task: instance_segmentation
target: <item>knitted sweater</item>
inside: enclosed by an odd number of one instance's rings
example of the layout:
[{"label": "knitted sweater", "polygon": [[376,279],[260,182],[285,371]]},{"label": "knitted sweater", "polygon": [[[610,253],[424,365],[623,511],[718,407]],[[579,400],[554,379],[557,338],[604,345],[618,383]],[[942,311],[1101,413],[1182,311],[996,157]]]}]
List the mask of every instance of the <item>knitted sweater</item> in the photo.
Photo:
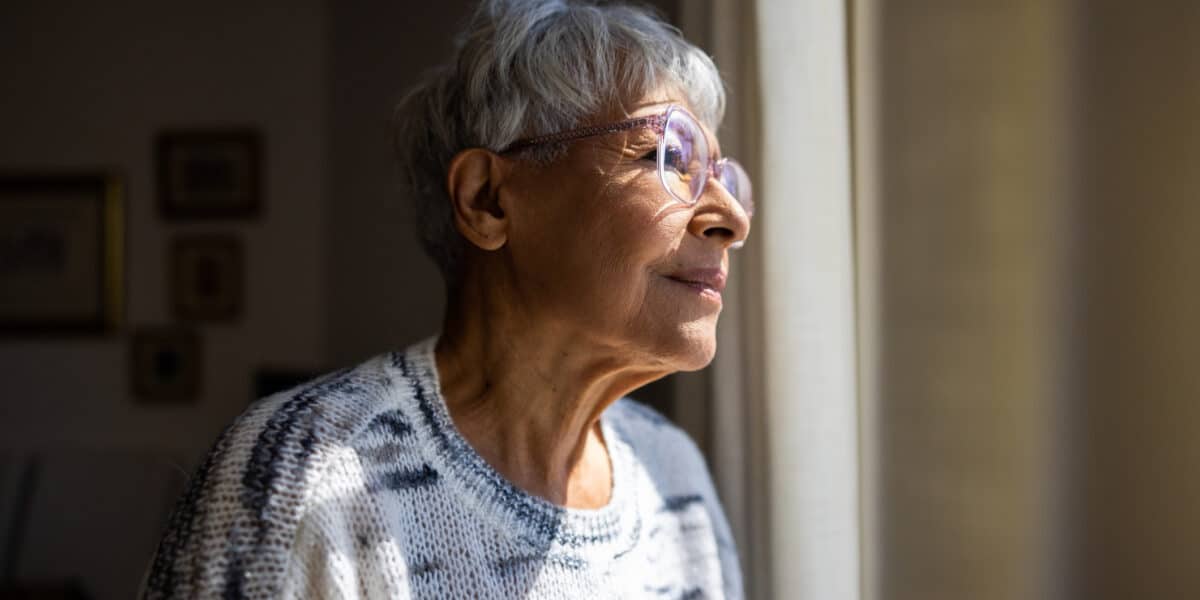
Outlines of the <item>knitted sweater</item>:
[{"label": "knitted sweater", "polygon": [[651,410],[627,398],[614,403],[601,417],[601,430],[612,461],[613,485],[610,503],[598,510],[563,508],[516,488],[485,462],[454,427],[440,391],[433,355],[434,338],[384,356],[255,403],[223,433],[188,485],[154,557],[144,590],[147,598],[204,597],[249,598],[741,598],[741,578],[732,539],[702,457],[688,437]]}]

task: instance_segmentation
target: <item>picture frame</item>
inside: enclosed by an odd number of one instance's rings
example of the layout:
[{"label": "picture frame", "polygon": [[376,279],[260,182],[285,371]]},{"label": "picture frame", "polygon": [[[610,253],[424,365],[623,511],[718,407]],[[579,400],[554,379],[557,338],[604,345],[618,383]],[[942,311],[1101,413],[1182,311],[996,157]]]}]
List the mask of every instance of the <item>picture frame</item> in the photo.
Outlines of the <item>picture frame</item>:
[{"label": "picture frame", "polygon": [[130,373],[132,390],[137,401],[148,404],[184,404],[194,402],[200,391],[202,376],[202,352],[200,338],[196,332],[187,328],[169,326],[142,328],[133,333],[130,348]]},{"label": "picture frame", "polygon": [[175,317],[183,321],[231,321],[239,317],[242,311],[245,282],[244,251],[241,240],[235,236],[226,234],[199,234],[176,237],[172,242],[170,253],[170,295]]},{"label": "picture frame", "polygon": [[111,172],[0,173],[0,336],[105,334],[117,330],[123,318],[125,285],[124,278],[125,225],[123,177]]},{"label": "picture frame", "polygon": [[256,130],[244,129],[182,130],[162,132],[156,139],[156,152],[159,204],[160,214],[168,220],[194,220],[256,217],[261,211],[262,191],[260,169],[262,141]]}]

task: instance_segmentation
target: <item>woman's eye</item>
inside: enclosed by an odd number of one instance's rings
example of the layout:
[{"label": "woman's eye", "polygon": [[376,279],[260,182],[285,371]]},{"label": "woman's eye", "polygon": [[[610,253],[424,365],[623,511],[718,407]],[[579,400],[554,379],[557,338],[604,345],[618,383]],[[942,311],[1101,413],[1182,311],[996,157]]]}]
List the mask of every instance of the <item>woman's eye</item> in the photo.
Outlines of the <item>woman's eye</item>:
[{"label": "woman's eye", "polygon": [[687,173],[687,167],[683,152],[679,147],[667,147],[664,163],[664,167],[675,171],[680,174]]},{"label": "woman's eye", "polygon": [[[685,175],[687,172],[687,166],[684,154],[681,148],[668,146],[666,149],[666,154],[664,162],[664,168],[669,171],[673,171],[680,175]],[[642,156],[640,160],[647,160],[657,163],[658,157],[658,151],[657,148]]]}]

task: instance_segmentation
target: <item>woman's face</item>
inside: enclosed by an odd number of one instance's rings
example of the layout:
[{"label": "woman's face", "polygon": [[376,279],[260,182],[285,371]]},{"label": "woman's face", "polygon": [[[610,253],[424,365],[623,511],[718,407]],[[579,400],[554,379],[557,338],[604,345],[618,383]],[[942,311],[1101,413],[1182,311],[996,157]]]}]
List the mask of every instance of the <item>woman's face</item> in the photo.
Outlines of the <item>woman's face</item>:
[{"label": "woman's face", "polygon": [[[545,166],[524,162],[513,171],[507,244],[521,304],[586,342],[598,344],[642,365],[670,371],[699,369],[710,363],[715,351],[717,318],[720,313],[730,245],[744,239],[750,230],[749,217],[718,181],[710,177],[697,203],[689,206],[674,200],[659,181],[656,162],[657,134],[648,128],[584,139],[571,144],[565,156]],[[689,108],[679,95],[659,92],[639,99],[622,112],[603,116],[597,124],[662,113],[670,103]],[[709,131],[709,147],[718,148]]]}]

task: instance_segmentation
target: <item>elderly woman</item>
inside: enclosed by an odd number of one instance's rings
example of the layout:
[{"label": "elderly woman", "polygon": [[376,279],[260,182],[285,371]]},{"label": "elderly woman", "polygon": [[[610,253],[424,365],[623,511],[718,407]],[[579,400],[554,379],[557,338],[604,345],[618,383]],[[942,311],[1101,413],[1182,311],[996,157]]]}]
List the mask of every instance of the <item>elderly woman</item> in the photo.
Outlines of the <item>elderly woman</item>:
[{"label": "elderly woman", "polygon": [[709,58],[652,15],[631,7],[532,0],[484,3],[469,23],[450,66],[434,73],[402,101],[396,113],[396,144],[417,208],[421,240],[447,281],[448,305],[441,335],[256,403],[222,436],[190,484],[159,548],[145,587],[148,596],[455,598],[740,598],[741,580],[732,539],[701,454],[683,432],[624,395],[671,372],[700,369],[712,360],[730,250],[747,238],[752,208],[748,178],[734,161],[722,158],[714,134],[725,104],[720,77]]}]

